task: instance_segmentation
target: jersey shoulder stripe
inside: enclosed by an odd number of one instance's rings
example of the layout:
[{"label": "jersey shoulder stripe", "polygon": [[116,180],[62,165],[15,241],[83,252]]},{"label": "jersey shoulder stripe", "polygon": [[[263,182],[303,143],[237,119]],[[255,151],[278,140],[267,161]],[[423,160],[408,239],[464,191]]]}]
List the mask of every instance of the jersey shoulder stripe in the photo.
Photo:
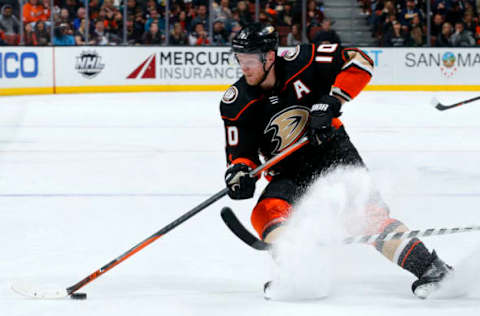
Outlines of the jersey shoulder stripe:
[{"label": "jersey shoulder stripe", "polygon": [[298,46],[299,52],[298,51],[299,58],[296,58],[296,60],[288,61],[287,59],[287,67],[291,69],[290,74],[287,73],[287,79],[284,84],[282,91],[286,89],[289,83],[303,72],[309,67],[310,67],[314,59],[315,53],[315,44],[303,44]]}]

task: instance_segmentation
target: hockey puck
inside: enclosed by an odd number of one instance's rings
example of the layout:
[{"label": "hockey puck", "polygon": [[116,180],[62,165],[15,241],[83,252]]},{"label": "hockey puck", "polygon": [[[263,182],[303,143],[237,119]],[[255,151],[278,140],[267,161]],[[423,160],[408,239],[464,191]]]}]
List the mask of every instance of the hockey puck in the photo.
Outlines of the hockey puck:
[{"label": "hockey puck", "polygon": [[85,293],[74,293],[69,296],[73,299],[79,300],[83,300],[87,298],[87,294]]}]

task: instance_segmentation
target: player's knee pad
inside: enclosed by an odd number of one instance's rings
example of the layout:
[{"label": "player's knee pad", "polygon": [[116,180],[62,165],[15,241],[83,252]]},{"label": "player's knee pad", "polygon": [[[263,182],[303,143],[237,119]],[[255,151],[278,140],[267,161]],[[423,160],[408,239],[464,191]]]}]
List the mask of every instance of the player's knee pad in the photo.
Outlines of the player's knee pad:
[{"label": "player's knee pad", "polygon": [[267,198],[262,200],[257,204],[253,210],[251,217],[251,222],[254,228],[262,240],[264,239],[266,235],[281,224],[286,221],[291,211],[291,205],[287,201],[277,198]]},{"label": "player's knee pad", "polygon": [[393,221],[389,216],[389,210],[387,206],[382,204],[371,204],[367,205],[366,214],[366,231],[365,233],[369,234],[373,234],[382,233],[387,226]]}]

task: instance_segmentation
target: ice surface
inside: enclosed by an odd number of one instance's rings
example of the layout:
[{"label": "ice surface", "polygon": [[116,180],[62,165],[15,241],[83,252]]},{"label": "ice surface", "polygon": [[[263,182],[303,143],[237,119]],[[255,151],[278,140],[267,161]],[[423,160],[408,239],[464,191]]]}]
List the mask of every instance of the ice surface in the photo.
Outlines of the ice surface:
[{"label": "ice surface", "polygon": [[[61,300],[57,301],[28,300],[13,293],[8,288],[9,281],[21,279],[37,284],[68,287],[102,266],[221,189],[225,165],[223,126],[218,114],[219,93],[136,93],[132,94],[108,94],[2,97],[0,107],[0,235],[2,247],[0,258],[0,315],[7,315],[181,315],[475,315],[480,311],[480,291],[472,289],[466,297],[420,301],[412,296],[410,286],[414,278],[379,255],[370,246],[352,245],[348,252],[338,254],[335,269],[339,271],[328,297],[320,300],[296,302],[268,302],[263,299],[262,286],[272,273],[268,253],[254,251],[237,240],[221,222],[219,211],[223,205],[231,205],[244,223],[248,223],[254,200],[234,202],[224,198],[82,289],[89,294],[86,301]],[[433,95],[446,104],[476,96],[469,92],[445,93],[365,92],[344,108],[342,119],[352,139],[369,167],[372,177],[395,216],[414,229],[434,227],[479,224],[478,207],[480,200],[480,103],[473,103],[443,112],[435,110],[429,103]],[[478,280],[477,248],[480,240],[478,232],[425,239],[427,247],[437,250],[442,259],[455,266],[467,264],[472,271],[471,280]],[[262,180],[256,193],[266,184]]]}]

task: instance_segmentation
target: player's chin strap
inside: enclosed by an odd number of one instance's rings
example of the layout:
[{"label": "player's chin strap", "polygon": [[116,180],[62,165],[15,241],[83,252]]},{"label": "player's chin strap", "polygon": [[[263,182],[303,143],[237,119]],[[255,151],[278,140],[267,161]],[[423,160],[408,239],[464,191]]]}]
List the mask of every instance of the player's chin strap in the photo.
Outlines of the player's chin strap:
[{"label": "player's chin strap", "polygon": [[275,64],[276,60],[276,57],[274,61],[268,69],[268,71],[265,66],[266,64],[266,59],[265,57],[266,53],[263,53],[261,56],[261,60],[264,72],[264,74],[261,81],[256,85],[259,86],[266,80],[266,79],[271,70]]}]

